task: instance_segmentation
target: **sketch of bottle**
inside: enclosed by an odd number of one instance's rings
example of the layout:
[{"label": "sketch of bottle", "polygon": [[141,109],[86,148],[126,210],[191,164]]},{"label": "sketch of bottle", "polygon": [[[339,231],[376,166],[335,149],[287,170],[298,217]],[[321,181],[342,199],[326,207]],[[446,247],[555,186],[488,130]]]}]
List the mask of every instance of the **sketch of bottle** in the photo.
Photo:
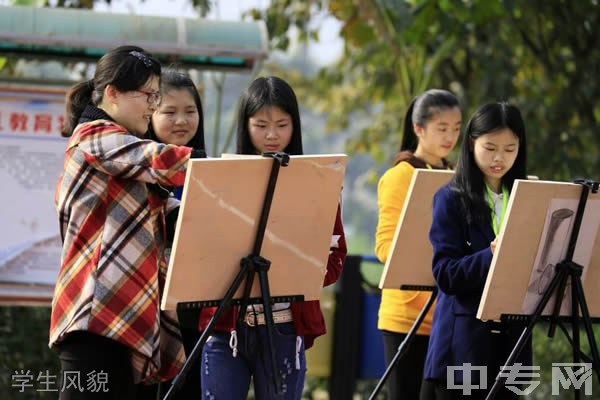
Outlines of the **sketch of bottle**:
[{"label": "sketch of bottle", "polygon": [[573,216],[574,212],[573,210],[566,208],[556,209],[552,214],[545,239],[539,263],[536,269],[538,276],[530,284],[527,292],[536,293],[541,296],[547,288],[554,273],[554,264],[550,263],[547,263],[548,254],[553,244],[557,232],[563,221],[569,219]]}]

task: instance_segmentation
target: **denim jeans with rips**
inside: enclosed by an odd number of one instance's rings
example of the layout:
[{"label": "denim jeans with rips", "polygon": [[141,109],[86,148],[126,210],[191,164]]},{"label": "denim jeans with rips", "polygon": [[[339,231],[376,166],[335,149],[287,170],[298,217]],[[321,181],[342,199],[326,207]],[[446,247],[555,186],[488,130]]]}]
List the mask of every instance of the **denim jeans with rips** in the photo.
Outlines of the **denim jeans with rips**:
[{"label": "denim jeans with rips", "polygon": [[275,329],[273,333],[277,370],[281,378],[282,388],[281,393],[276,393],[271,364],[271,354],[268,345],[267,330],[265,324],[252,327],[243,324],[237,327],[236,335],[237,341],[237,354],[234,358],[231,344],[232,338],[231,334],[227,332],[214,332],[209,338],[203,348],[201,362],[201,374],[202,400],[242,400],[247,398],[250,382],[252,377],[256,400],[301,400],[306,369],[305,351],[303,338],[296,336],[293,322],[275,324]]}]

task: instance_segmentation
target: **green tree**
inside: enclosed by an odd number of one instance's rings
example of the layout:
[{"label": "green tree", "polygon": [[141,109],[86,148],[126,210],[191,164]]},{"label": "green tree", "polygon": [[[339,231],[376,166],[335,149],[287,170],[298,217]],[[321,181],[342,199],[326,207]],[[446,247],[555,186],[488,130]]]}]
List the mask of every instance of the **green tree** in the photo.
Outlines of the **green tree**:
[{"label": "green tree", "polygon": [[595,67],[600,60],[600,49],[597,45],[600,8],[596,1],[569,2],[565,0],[543,1],[429,0],[312,0],[274,0],[266,11],[254,10],[250,14],[267,22],[273,48],[287,48],[287,33],[291,25],[299,29],[301,40],[318,39],[316,29],[308,23],[314,13],[328,11],[343,23],[341,34],[345,42],[344,55],[334,66],[321,69],[316,76],[293,81],[304,104],[328,114],[328,126],[331,130],[347,127],[358,119],[366,121],[365,127],[348,142],[348,152],[368,152],[381,161],[387,161],[398,148],[403,117],[407,104],[414,95],[429,87],[450,88],[462,98],[466,117],[479,105],[487,101],[506,100],[516,103],[524,111],[529,137],[530,172],[543,178],[568,180],[578,176],[594,177],[600,166],[600,135],[596,132],[600,110],[596,100],[600,92],[600,82],[596,77]]}]

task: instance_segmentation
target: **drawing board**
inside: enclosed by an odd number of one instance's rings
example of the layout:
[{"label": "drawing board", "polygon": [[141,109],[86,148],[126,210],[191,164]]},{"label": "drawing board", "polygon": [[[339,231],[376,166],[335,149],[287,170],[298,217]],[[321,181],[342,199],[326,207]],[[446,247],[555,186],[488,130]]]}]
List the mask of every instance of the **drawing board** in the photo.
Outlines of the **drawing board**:
[{"label": "drawing board", "polygon": [[[582,188],[579,184],[560,182],[516,180],[508,204],[504,223],[499,233],[496,247],[484,290],[477,317],[483,320],[500,320],[502,315],[531,315],[555,273],[555,264],[564,260]],[[584,267],[582,281],[590,316],[595,317],[600,316],[600,292],[597,288],[600,277],[600,194],[590,192],[583,217],[574,254],[573,261]],[[571,300],[569,285],[566,290],[561,309],[561,316],[568,316],[571,312]],[[547,316],[551,314],[555,299],[553,295],[542,315]]]},{"label": "drawing board", "polygon": [[[199,159],[190,160],[184,189],[161,307],[165,310],[172,310],[181,302],[221,300],[240,269],[240,260],[252,252],[257,227],[273,162],[272,158],[257,156],[231,158]],[[325,274],[335,219],[340,197],[347,156],[342,154],[290,156],[289,165],[280,167],[260,256],[272,261],[268,276],[271,296],[284,296],[303,295],[305,300],[315,300],[319,298]],[[260,297],[259,279],[255,279],[251,297]],[[233,298],[240,298],[243,284]]]},{"label": "drawing board", "polygon": [[391,247],[390,253],[386,261],[379,285],[380,288],[388,288],[414,290],[430,290],[436,285],[432,273],[432,248],[429,238],[429,231],[432,220],[432,203],[435,192],[444,185],[449,182],[454,172],[449,170],[415,169],[401,213]]}]

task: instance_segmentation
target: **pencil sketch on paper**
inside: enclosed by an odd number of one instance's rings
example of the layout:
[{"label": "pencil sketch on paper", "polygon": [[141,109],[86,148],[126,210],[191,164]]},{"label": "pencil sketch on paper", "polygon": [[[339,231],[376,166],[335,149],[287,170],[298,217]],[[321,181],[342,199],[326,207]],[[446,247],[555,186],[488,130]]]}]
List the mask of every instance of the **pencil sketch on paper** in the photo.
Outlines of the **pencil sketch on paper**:
[{"label": "pencil sketch on paper", "polygon": [[[525,298],[522,307],[524,313],[532,314],[540,300],[548,288],[556,272],[556,265],[565,260],[574,224],[578,204],[578,200],[554,199],[549,205],[534,264],[530,277]],[[589,201],[580,227],[576,250],[573,260],[584,267],[584,271],[582,275],[582,282],[585,276],[585,267],[589,262],[591,257],[593,244],[597,234],[599,221],[600,201]],[[561,309],[561,315],[570,314],[570,282],[568,280]],[[554,301],[550,300],[543,312],[544,316],[551,313]]]}]

